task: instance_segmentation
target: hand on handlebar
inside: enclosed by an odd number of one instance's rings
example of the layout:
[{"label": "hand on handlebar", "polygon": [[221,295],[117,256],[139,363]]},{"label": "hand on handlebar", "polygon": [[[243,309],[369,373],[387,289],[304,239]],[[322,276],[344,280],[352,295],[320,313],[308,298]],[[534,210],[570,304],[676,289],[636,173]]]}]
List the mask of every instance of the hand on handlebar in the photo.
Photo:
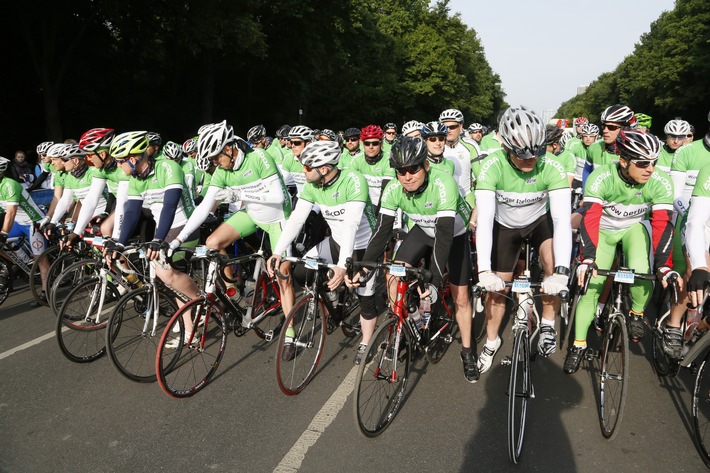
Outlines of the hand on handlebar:
[{"label": "hand on handlebar", "polygon": [[330,277],[328,283],[328,290],[332,291],[336,290],[343,282],[346,275],[346,269],[338,266],[335,266],[330,269],[329,273]]},{"label": "hand on handlebar", "polygon": [[266,267],[268,273],[271,278],[275,277],[276,272],[276,268],[280,267],[281,261],[281,255],[274,254],[267,260]]},{"label": "hand on handlebar", "polygon": [[677,272],[668,267],[664,266],[657,270],[657,277],[661,282],[664,289],[668,287],[669,281],[675,280],[677,284],[678,290],[681,291],[683,286],[683,280]]},{"label": "hand on handlebar", "polygon": [[589,258],[584,260],[577,268],[578,285],[583,287],[585,283],[585,279],[587,275],[587,271],[590,269],[593,271],[592,276],[597,278],[597,267],[593,259]]}]

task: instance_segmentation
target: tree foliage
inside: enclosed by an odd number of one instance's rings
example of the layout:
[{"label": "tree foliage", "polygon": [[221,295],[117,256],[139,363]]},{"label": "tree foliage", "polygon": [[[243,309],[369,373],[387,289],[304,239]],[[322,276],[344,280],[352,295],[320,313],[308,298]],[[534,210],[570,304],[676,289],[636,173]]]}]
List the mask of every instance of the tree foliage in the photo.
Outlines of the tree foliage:
[{"label": "tree foliage", "polygon": [[667,120],[680,116],[694,124],[703,132],[710,107],[710,90],[708,86],[710,74],[710,3],[705,0],[677,0],[673,10],[662,14],[651,26],[650,31],[642,36],[634,51],[612,72],[603,74],[590,84],[586,92],[563,103],[556,115],[562,117],[586,116],[595,121],[599,119],[601,112],[608,106],[615,103],[628,104],[633,110],[651,115],[654,119],[653,131],[660,133]]},{"label": "tree foliage", "polygon": [[14,71],[9,71],[6,89],[0,99],[0,143],[28,148],[45,139],[61,140],[77,136],[89,127],[110,126],[120,130],[145,129],[159,131],[176,140],[192,135],[204,122],[228,118],[241,133],[258,122],[272,131],[285,122],[340,129],[369,123],[402,122],[409,119],[432,120],[445,108],[459,107],[470,121],[490,122],[504,103],[499,77],[492,71],[474,30],[466,28],[458,15],[451,15],[447,0],[431,5],[428,0],[238,0],[75,0],[68,2],[39,0],[7,4],[4,28],[0,29]]}]

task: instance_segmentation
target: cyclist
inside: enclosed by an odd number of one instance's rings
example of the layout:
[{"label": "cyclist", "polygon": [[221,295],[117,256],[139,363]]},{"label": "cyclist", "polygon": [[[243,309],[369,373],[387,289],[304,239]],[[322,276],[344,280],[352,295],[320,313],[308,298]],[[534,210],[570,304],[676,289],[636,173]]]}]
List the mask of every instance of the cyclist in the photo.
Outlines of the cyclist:
[{"label": "cyclist", "polygon": [[[5,213],[0,230],[0,249],[5,244],[8,238],[18,237],[24,234],[29,242],[35,259],[46,249],[46,242],[41,233],[36,228],[36,224],[45,216],[19,182],[8,175],[11,164],[11,160],[0,156],[0,209]],[[42,290],[40,294],[40,299],[46,302],[46,275],[49,268],[49,262],[45,258],[40,263],[40,272],[42,283]],[[1,275],[7,280],[10,275]]]},{"label": "cyclist", "polygon": [[676,151],[671,166],[671,170],[670,174],[673,181],[675,194],[675,201],[674,203],[679,214],[684,214],[696,183],[696,179],[699,172],[710,160],[710,141],[708,138],[710,131],[703,138],[681,147]]},{"label": "cyclist", "polygon": [[303,167],[299,159],[302,152],[314,139],[314,133],[312,129],[305,126],[298,125],[291,128],[289,132],[289,140],[291,147],[292,155],[285,156],[282,165],[282,169],[285,177],[286,175],[293,180],[297,189],[297,196],[301,192],[306,181],[303,171]]},{"label": "cyclist", "polygon": [[392,123],[387,123],[383,128],[383,134],[382,151],[387,154],[396,141],[397,137],[397,128],[396,124]]},{"label": "cyclist", "polygon": [[38,167],[40,168],[40,172],[32,187],[28,190],[31,191],[36,190],[41,188],[46,189],[53,189],[53,177],[54,173],[51,167],[51,162],[47,155],[47,150],[55,143],[52,141],[45,141],[36,146],[36,150],[38,157]]},{"label": "cyclist", "polygon": [[360,136],[361,130],[357,128],[352,127],[345,130],[343,135],[345,140],[345,149],[342,151],[338,166],[342,169],[347,169],[352,161],[363,155],[363,151],[361,147],[361,143]]},{"label": "cyclist", "polygon": [[184,151],[180,145],[172,141],[168,141],[162,149],[162,154],[164,158],[171,160],[180,165],[184,175],[185,188],[189,193],[190,198],[194,201],[197,195],[196,180],[196,167],[192,160],[186,158]]},{"label": "cyclist", "polygon": [[483,137],[483,126],[479,123],[472,123],[468,128],[469,137],[476,142],[480,146],[481,141]]},{"label": "cyclist", "polygon": [[322,129],[318,137],[318,141],[337,141],[337,137],[336,133],[332,130],[328,129]]},{"label": "cyclist", "polygon": [[[272,277],[274,272],[273,268],[281,262],[281,256],[296,238],[304,225],[314,206],[318,205],[331,231],[331,237],[324,239],[306,253],[306,257],[317,257],[328,263],[336,263],[327,288],[333,292],[343,283],[345,276],[345,261],[351,257],[357,261],[362,257],[371,235],[375,217],[367,188],[367,182],[362,174],[352,169],[342,170],[338,168],[340,149],[335,141],[319,141],[307,147],[301,155],[302,162],[307,182],[292,214],[285,226],[270,258],[267,267]],[[374,296],[374,279],[364,288],[357,289],[361,307],[360,321],[364,327],[373,326],[377,314]],[[287,327],[283,356],[284,361],[290,361],[295,354],[293,327]],[[360,364],[367,345],[363,339],[364,346],[359,346],[354,360],[354,364]],[[299,266],[293,273],[298,280],[305,280],[305,268]]]},{"label": "cyclist", "polygon": [[476,232],[479,284],[489,291],[486,298],[487,340],[479,358],[479,368],[482,374],[491,367],[493,359],[501,344],[499,333],[506,307],[506,300],[502,292],[507,281],[511,281],[523,240],[528,237],[532,245],[538,247],[540,262],[545,275],[542,286],[544,292],[542,317],[538,347],[541,354],[550,356],[556,348],[555,316],[559,308],[559,299],[553,296],[566,289],[569,272],[569,263],[572,247],[570,227],[570,188],[565,170],[561,164],[545,155],[545,126],[539,117],[524,107],[518,108],[510,107],[501,115],[498,127],[503,148],[493,152],[482,162],[475,193],[478,214]]},{"label": "cyclist", "polygon": [[646,114],[642,113],[636,113],[634,114],[636,121],[636,127],[639,131],[648,132],[652,125],[652,117]]},{"label": "cyclist", "polygon": [[402,127],[402,136],[417,137],[421,137],[421,129],[424,124],[416,120],[412,120],[405,123]]},{"label": "cyclist", "polygon": [[[610,269],[614,258],[616,246],[620,243],[627,258],[627,265],[640,273],[650,272],[649,249],[654,248],[654,269],[665,287],[669,278],[673,276],[670,245],[672,234],[672,182],[666,173],[654,168],[660,152],[661,143],[655,136],[635,130],[623,130],[617,138],[617,146],[620,152],[619,162],[600,166],[589,177],[585,186],[584,203],[586,211],[581,227],[582,243],[582,263],[578,269],[578,280],[582,285],[586,272],[595,268]],[[593,277],[589,284],[587,293],[580,298],[575,319],[575,340],[565,358],[564,373],[571,374],[577,371],[586,351],[586,338],[588,329],[594,317],[598,298],[605,281],[605,277]],[[636,343],[644,338],[643,312],[651,296],[652,281],[639,281],[631,287],[632,306],[629,316],[629,338]],[[651,236],[642,221],[649,212],[652,231]]]},{"label": "cyclist", "polygon": [[481,153],[477,143],[471,140],[462,138],[461,134],[463,130],[464,122],[464,117],[461,111],[454,109],[447,109],[440,113],[439,121],[447,127],[448,133],[444,153],[444,157],[454,162],[455,168],[454,178],[458,184],[460,193],[463,198],[466,198],[471,191],[471,162]]},{"label": "cyclist", "polygon": [[[291,212],[291,201],[287,190],[273,160],[261,149],[252,148],[242,139],[235,135],[231,126],[223,121],[203,127],[198,139],[198,165],[211,160],[216,168],[204,198],[180,232],[172,238],[170,245],[173,249],[190,239],[190,235],[196,232],[209,215],[210,211],[216,202],[241,202],[243,207],[215,230],[207,239],[206,246],[213,249],[217,249],[226,254],[225,249],[235,241],[253,234],[260,228],[268,234],[272,249],[280,235],[283,225]],[[282,306],[286,315],[293,306],[294,296],[291,288],[279,281],[281,286]],[[285,264],[282,272],[289,272],[288,268]]]},{"label": "cyclist", "polygon": [[549,157],[562,164],[567,174],[570,187],[574,179],[576,164],[575,157],[565,149],[565,147],[561,142],[564,133],[563,129],[556,125],[547,124],[546,129],[546,136],[545,141],[546,151]]},{"label": "cyclist", "polygon": [[204,196],[204,194],[208,188],[211,175],[207,172],[209,168],[209,162],[207,163],[208,167],[204,169],[199,168],[195,159],[197,152],[197,136],[195,137],[189,138],[182,144],[182,148],[186,156],[186,159],[193,163],[194,170],[194,187],[195,205],[199,204]]},{"label": "cyclist", "polygon": [[[587,152],[589,145],[595,142],[599,134],[599,130],[597,126],[588,122],[585,117],[579,117],[575,119],[575,128],[576,136],[569,138],[564,147],[574,156],[576,164],[575,173],[572,187],[575,189],[582,187],[582,178],[584,169],[587,159]],[[589,136],[594,130],[595,128],[597,133],[593,133],[594,139],[589,138],[585,140],[585,136]]]},{"label": "cyclist", "polygon": [[622,129],[630,129],[631,125],[635,122],[635,117],[633,112],[628,106],[616,104],[606,108],[600,117],[603,125],[602,130],[602,140],[592,144],[587,149],[587,161],[583,172],[582,183],[586,182],[586,177],[594,170],[600,166],[611,163],[618,163],[618,157],[616,139]]},{"label": "cyclist", "polygon": [[426,124],[421,127],[421,137],[425,140],[427,149],[427,158],[432,169],[438,170],[446,173],[453,177],[455,172],[455,166],[453,161],[444,158],[444,152],[446,140],[448,133],[448,127],[439,121],[433,121]]},{"label": "cyclist", "polygon": [[675,119],[669,121],[664,128],[664,132],[666,135],[666,140],[662,147],[657,167],[667,173],[671,172],[671,168],[676,151],[684,144],[686,137],[690,130],[690,126],[687,121],[683,120]]},{"label": "cyclist", "polygon": [[584,117],[577,117],[574,121],[575,135],[574,139],[575,138],[580,139],[583,135],[582,130],[583,132],[582,127],[587,124],[589,124],[589,122],[588,118]]},{"label": "cyclist", "polygon": [[149,157],[156,159],[162,158],[162,146],[163,142],[162,138],[160,134],[156,132],[149,131],[147,134],[149,145],[148,149],[146,151]]},{"label": "cyclist", "polygon": [[[685,233],[688,261],[692,271],[687,286],[692,307],[696,307],[703,301],[705,285],[710,279],[709,265],[708,261],[710,257],[707,252],[706,235],[706,228],[710,221],[710,163],[703,167],[697,177],[697,182],[694,188],[688,213]],[[710,132],[703,139],[710,150]],[[680,327],[680,317],[671,321],[674,326]]]},{"label": "cyclist", "polygon": [[[409,218],[411,225],[406,237],[397,251],[396,261],[415,266],[427,253],[431,253],[430,269],[433,275],[431,285],[436,288],[441,287],[445,270],[448,265],[448,278],[456,308],[456,317],[460,330],[462,342],[461,356],[465,379],[474,384],[479,378],[476,355],[471,346],[472,307],[468,287],[471,264],[466,234],[466,230],[470,215],[470,210],[459,193],[457,184],[450,175],[432,168],[427,158],[427,147],[421,138],[404,137],[391,149],[390,162],[398,178],[390,182],[385,189],[376,227],[362,259],[376,262],[382,255],[392,235],[396,215],[399,209]],[[368,344],[375,329],[375,319],[362,323],[363,344]],[[396,288],[395,279],[391,277],[389,289],[392,301]],[[353,279],[353,283],[357,283],[361,276],[358,272]],[[425,290],[421,297],[429,296]]]},{"label": "cyclist", "polygon": [[383,131],[378,125],[369,125],[361,129],[360,136],[364,146],[364,153],[362,156],[352,160],[348,168],[360,172],[366,179],[368,184],[370,200],[377,210],[380,204],[380,197],[384,188],[394,177],[394,170],[392,169],[383,149]]},{"label": "cyclist", "polygon": [[266,149],[266,128],[262,125],[257,125],[250,128],[247,132],[247,142],[254,148],[259,148]]}]

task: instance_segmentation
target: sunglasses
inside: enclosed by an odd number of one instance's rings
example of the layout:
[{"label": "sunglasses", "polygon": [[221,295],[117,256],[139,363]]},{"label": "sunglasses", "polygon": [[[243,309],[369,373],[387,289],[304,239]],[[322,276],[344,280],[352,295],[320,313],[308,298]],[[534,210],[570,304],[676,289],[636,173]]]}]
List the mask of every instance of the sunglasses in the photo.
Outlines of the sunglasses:
[{"label": "sunglasses", "polygon": [[456,124],[454,125],[447,125],[448,130],[455,130],[459,128],[460,126],[460,124]]},{"label": "sunglasses", "polygon": [[443,142],[447,139],[445,137],[439,136],[430,136],[432,137],[427,137],[427,141],[431,142],[433,143],[439,141],[439,142]]},{"label": "sunglasses", "polygon": [[304,144],[304,141],[296,140],[292,140],[290,141],[292,146],[300,146]]},{"label": "sunglasses", "polygon": [[690,134],[686,135],[686,138],[693,138],[694,135],[693,134]]},{"label": "sunglasses", "polygon": [[658,160],[632,160],[631,162],[637,167],[643,169],[647,168],[652,165],[655,166],[657,161]]},{"label": "sunglasses", "polygon": [[396,173],[401,176],[404,176],[409,173],[410,174],[415,174],[419,172],[424,166],[424,164],[419,164],[415,165],[406,167],[398,168],[395,169]]},{"label": "sunglasses", "polygon": [[365,141],[364,140],[363,145],[369,147],[374,146],[378,146],[382,143],[379,141]]},{"label": "sunglasses", "polygon": [[603,129],[607,129],[610,131],[615,131],[620,129],[621,127],[622,126],[614,125],[604,124],[603,127]]},{"label": "sunglasses", "polygon": [[668,139],[672,140],[671,141],[683,140],[687,137],[684,135],[668,135]]},{"label": "sunglasses", "polygon": [[358,137],[349,137],[345,140],[347,140],[347,142],[356,142],[360,140],[360,138]]},{"label": "sunglasses", "polygon": [[397,133],[393,131],[388,131],[386,132],[384,133],[388,135],[393,135]]}]

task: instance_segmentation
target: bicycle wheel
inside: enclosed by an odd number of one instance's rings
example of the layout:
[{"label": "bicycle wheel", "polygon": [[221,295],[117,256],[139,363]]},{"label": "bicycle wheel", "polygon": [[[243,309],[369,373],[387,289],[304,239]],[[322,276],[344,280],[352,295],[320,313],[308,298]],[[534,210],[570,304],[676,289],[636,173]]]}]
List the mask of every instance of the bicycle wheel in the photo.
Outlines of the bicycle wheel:
[{"label": "bicycle wheel", "polygon": [[706,466],[710,467],[710,366],[708,361],[710,360],[710,351],[706,356],[701,365],[696,376],[693,394],[693,400],[692,409],[696,446]]},{"label": "bicycle wheel", "polygon": [[[98,276],[98,269],[99,262],[94,259],[83,259],[72,264],[65,268],[58,274],[48,274],[47,283],[47,287],[49,288],[47,297],[50,307],[55,315],[57,315],[69,292],[81,281],[90,277]],[[56,264],[56,261],[50,269],[50,273]]]},{"label": "bicycle wheel", "polygon": [[340,311],[339,317],[341,330],[344,335],[349,338],[352,338],[361,334],[360,319],[361,308],[360,305],[360,300],[355,291],[353,290],[345,289],[346,292],[340,303],[340,304],[336,310]]},{"label": "bicycle wheel", "polygon": [[[54,290],[54,284],[58,277],[65,273],[69,267],[78,261],[84,259],[84,257],[72,252],[61,252],[50,266],[46,276],[46,285],[47,289],[46,294],[48,305],[52,308],[52,300],[55,296]],[[66,296],[73,286],[69,286],[69,290],[66,290],[58,296],[61,305],[62,298]]]},{"label": "bicycle wheel", "polygon": [[623,414],[627,392],[628,370],[628,340],[626,324],[622,315],[616,314],[608,323],[604,333],[601,350],[601,370],[599,387],[600,391],[599,402],[599,413],[600,425],[603,436],[608,439],[613,439],[618,432],[617,428],[621,421]]},{"label": "bicycle wheel", "polygon": [[374,437],[382,433],[392,422],[403,402],[410,367],[412,343],[408,329],[402,326],[401,330],[397,330],[398,318],[389,318],[374,334],[369,345],[363,361],[360,365],[356,376],[353,409],[355,420],[361,433],[368,437]]},{"label": "bicycle wheel", "polygon": [[[285,324],[287,328],[280,334],[276,363],[277,379],[280,389],[287,395],[295,395],[301,392],[308,384],[314,375],[321,357],[326,336],[324,313],[326,314],[325,308],[322,302],[315,304],[314,294],[308,294],[298,300],[288,317]],[[288,338],[294,343],[290,346],[286,343]]]},{"label": "bicycle wheel", "polygon": [[34,261],[30,269],[29,278],[29,282],[30,290],[35,300],[41,305],[48,306],[47,300],[40,300],[40,294],[42,290],[42,283],[40,267],[44,262],[47,262],[47,267],[51,267],[51,265],[57,258],[60,252],[59,246],[54,246],[47,249],[38,257]]},{"label": "bicycle wheel", "polygon": [[104,332],[108,319],[120,296],[116,288],[110,282],[104,286],[104,280],[98,277],[84,280],[70,292],[58,315],[56,325],[56,336],[60,350],[71,361],[79,363],[94,361],[105,353],[105,339]]},{"label": "bicycle wheel", "polygon": [[285,317],[281,309],[281,305],[279,292],[277,284],[270,279],[266,273],[262,272],[255,286],[255,295],[252,316],[260,330],[254,331],[258,337],[270,341],[278,337],[284,323]]},{"label": "bicycle wheel", "polygon": [[6,300],[8,296],[10,291],[12,270],[11,266],[7,264],[4,259],[0,258],[0,305]]},{"label": "bicycle wheel", "polygon": [[[481,297],[480,302],[474,305],[473,308],[474,313],[472,325],[472,332],[473,340],[479,342],[484,339],[487,333],[487,319],[485,309],[485,295]],[[472,296],[470,300],[473,300]]]},{"label": "bicycle wheel", "polygon": [[[155,369],[160,388],[171,397],[181,398],[192,396],[205,387],[218,368],[226,345],[227,333],[223,315],[219,307],[210,300],[210,296],[204,296],[191,300],[172,315],[161,336],[155,358]],[[191,320],[194,328],[189,334],[185,329],[185,319]]]},{"label": "bicycle wheel", "polygon": [[431,316],[428,331],[425,336],[429,341],[425,349],[426,356],[430,363],[435,364],[441,360],[453,341],[453,336],[452,334],[455,322],[455,307],[453,299],[447,287],[442,303],[437,303],[434,311]]},{"label": "bicycle wheel", "polygon": [[522,452],[528,401],[534,395],[531,378],[530,361],[530,343],[528,330],[519,330],[515,336],[513,352],[511,358],[511,369],[508,390],[508,447],[510,460],[517,465]]},{"label": "bicycle wheel", "polygon": [[152,382],[156,381],[155,361],[158,343],[165,327],[172,316],[177,310],[177,305],[173,297],[158,290],[158,314],[155,313],[153,287],[145,286],[123,296],[117,304],[109,319],[106,332],[106,345],[109,358],[118,371],[128,379],[138,382]]}]

